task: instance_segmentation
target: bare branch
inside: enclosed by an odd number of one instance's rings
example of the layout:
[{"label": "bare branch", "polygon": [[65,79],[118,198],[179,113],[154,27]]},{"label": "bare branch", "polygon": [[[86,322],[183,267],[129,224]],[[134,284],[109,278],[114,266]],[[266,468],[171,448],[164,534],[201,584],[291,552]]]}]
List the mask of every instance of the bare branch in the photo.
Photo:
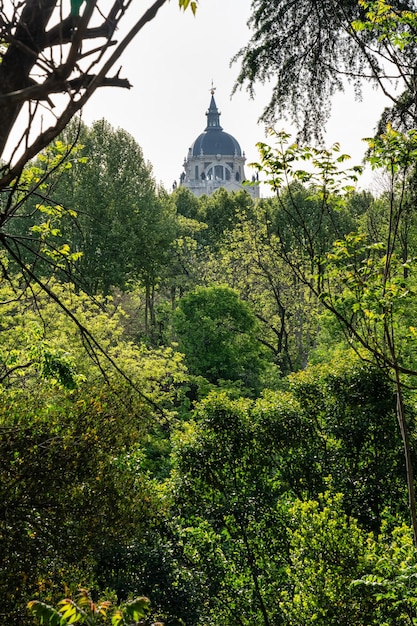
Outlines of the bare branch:
[{"label": "bare branch", "polygon": [[[25,140],[26,144],[17,161],[9,160],[7,167],[2,167],[5,174],[0,180],[0,190],[8,186],[13,179],[20,174],[25,164],[51,142],[65,127],[70,120],[86,103],[98,87],[106,86],[131,88],[130,81],[118,75],[108,76],[112,69],[130,43],[145,25],[152,20],[167,0],[156,0],[118,44],[111,38],[132,0],[115,0],[99,28],[89,24],[98,15],[102,16],[97,6],[97,0],[89,0],[81,17],[70,15],[47,31],[47,26],[54,10],[61,6],[61,0],[26,0],[20,14],[13,17],[18,22],[14,27],[0,22],[0,35],[10,43],[0,66],[0,117],[2,121],[0,128],[0,155],[4,152],[5,146],[24,104],[43,102],[56,119],[55,123],[30,141],[30,134],[36,120],[31,117],[28,124],[22,131],[22,138],[17,144],[21,153],[21,140]],[[67,94],[67,103],[60,112],[55,112],[49,96],[55,93]],[[104,37],[103,44],[91,50],[82,50],[83,42],[99,37]],[[35,67],[43,73],[44,79],[41,83],[30,74]],[[53,49],[60,45],[62,63],[55,61],[58,57]],[[80,66],[80,60],[90,58],[90,68]],[[113,52],[105,60],[104,55],[113,46]],[[98,65],[97,71],[92,73],[91,68]],[[44,52],[49,49],[49,56]],[[17,156],[17,149],[12,153]]]}]

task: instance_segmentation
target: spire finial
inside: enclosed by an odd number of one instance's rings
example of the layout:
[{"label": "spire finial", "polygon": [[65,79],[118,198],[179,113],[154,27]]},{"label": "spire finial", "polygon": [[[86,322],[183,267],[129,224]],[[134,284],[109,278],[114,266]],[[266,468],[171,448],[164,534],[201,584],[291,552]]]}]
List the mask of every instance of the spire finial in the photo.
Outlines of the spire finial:
[{"label": "spire finial", "polygon": [[220,113],[217,108],[214,97],[214,93],[216,89],[214,86],[212,81],[210,92],[211,94],[211,99],[208,111],[206,112],[207,120],[208,121],[207,126],[205,130],[222,130],[222,127],[220,125]]}]

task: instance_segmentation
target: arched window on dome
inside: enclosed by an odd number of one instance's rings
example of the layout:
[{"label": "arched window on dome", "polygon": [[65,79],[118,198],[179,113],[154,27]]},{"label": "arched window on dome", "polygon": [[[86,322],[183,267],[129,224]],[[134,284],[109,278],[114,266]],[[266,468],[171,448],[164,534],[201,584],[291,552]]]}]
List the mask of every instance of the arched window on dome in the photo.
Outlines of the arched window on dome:
[{"label": "arched window on dome", "polygon": [[216,180],[224,180],[224,169],[222,165],[215,165],[214,170],[214,175]]},{"label": "arched window on dome", "polygon": [[194,177],[197,181],[199,177],[199,169],[198,165],[195,165],[195,175]]}]

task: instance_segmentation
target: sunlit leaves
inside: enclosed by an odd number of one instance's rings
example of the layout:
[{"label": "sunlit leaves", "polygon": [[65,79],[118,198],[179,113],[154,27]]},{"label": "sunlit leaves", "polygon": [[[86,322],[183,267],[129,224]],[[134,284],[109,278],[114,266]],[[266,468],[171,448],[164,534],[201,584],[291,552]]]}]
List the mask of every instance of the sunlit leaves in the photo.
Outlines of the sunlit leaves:
[{"label": "sunlit leaves", "polygon": [[[270,135],[275,141],[274,147],[262,142],[257,144],[261,161],[252,165],[266,176],[268,184],[275,192],[294,181],[298,181],[304,184],[313,185],[324,193],[346,193],[352,191],[362,170],[361,166],[356,166],[343,170],[339,166],[351,157],[340,152],[340,147],[337,143],[329,150],[305,146],[290,142],[291,136],[284,131],[278,132],[270,129]],[[300,167],[301,163],[305,163],[305,167]]]},{"label": "sunlit leaves", "polygon": [[148,598],[144,597],[139,597],[127,604],[123,610],[119,609],[114,612],[112,616],[112,626],[121,626],[129,624],[131,619],[136,623],[147,617],[150,609],[150,602]]},{"label": "sunlit leaves", "polygon": [[63,622],[62,619],[63,617],[55,608],[37,600],[33,600],[28,603],[28,609],[35,617],[39,619],[40,624],[44,624],[50,626],[62,626]]},{"label": "sunlit leaves", "polygon": [[354,20],[351,24],[352,29],[357,32],[366,31],[377,35],[380,42],[390,43],[401,51],[411,44],[416,43],[417,39],[417,14],[409,10],[402,10],[393,6],[385,0],[359,0],[359,4],[364,10],[366,19]]},{"label": "sunlit leaves", "polygon": [[[410,350],[415,338],[410,328],[407,332],[407,320],[412,318],[411,300],[413,299],[414,287],[412,280],[404,278],[404,265],[410,273],[415,267],[415,259],[410,259],[405,263],[394,254],[391,253],[388,266],[386,252],[382,243],[370,244],[364,234],[353,233],[334,243],[333,248],[328,254],[323,269],[327,283],[327,289],[322,292],[320,297],[337,311],[350,319],[350,324],[364,334],[370,345],[377,347],[383,344],[387,326],[391,327],[393,323],[398,334],[397,341],[400,347],[400,335],[403,342],[408,342]],[[403,359],[405,354],[401,350]]]},{"label": "sunlit leaves", "polygon": [[364,558],[366,535],[358,526],[355,520],[347,516],[343,511],[342,504],[343,498],[342,494],[333,495],[325,494],[320,496],[318,501],[295,502],[291,510],[294,521],[290,533],[290,554],[288,571],[291,592],[283,591],[280,606],[288,623],[305,624],[315,623],[319,626],[338,626],[342,623],[351,626],[360,623],[363,612],[360,595],[351,591],[350,582],[364,571],[365,565]]},{"label": "sunlit leaves", "polygon": [[403,177],[410,168],[414,167],[417,157],[417,130],[412,129],[404,133],[398,131],[393,128],[389,123],[386,128],[385,132],[374,138],[366,139],[369,146],[369,155],[367,159],[373,168],[384,168],[394,175],[401,171]]},{"label": "sunlit leaves", "polygon": [[[112,609],[112,603],[107,600],[93,601],[88,589],[80,589],[75,600],[71,598],[65,598],[58,602],[57,609],[41,601],[33,600],[28,603],[28,609],[42,624],[50,626],[68,626],[72,624],[84,624],[88,626],[94,626],[107,623],[107,617]],[[127,626],[132,620],[137,623],[146,617],[150,609],[150,600],[145,597],[140,597],[129,602],[122,608],[115,608],[111,615],[111,626]]]},{"label": "sunlit leaves", "polygon": [[375,541],[370,536],[368,543],[367,564],[373,571],[352,582],[353,587],[359,586],[375,599],[375,616],[378,622],[394,626],[410,623],[410,618],[415,623],[417,608],[417,599],[415,581],[417,577],[417,555],[410,529],[404,524],[397,526],[391,532],[389,523],[384,521],[380,535]]},{"label": "sunlit leaves", "polygon": [[193,14],[195,15],[197,10],[198,1],[194,0],[179,0],[179,5],[181,9],[185,11],[189,8],[190,8]]},{"label": "sunlit leaves", "polygon": [[[106,376],[109,382],[119,375],[104,354],[96,354],[93,359],[86,358],[86,348],[82,335],[74,322],[69,319],[59,306],[37,287],[22,289],[22,277],[17,276],[13,283],[0,282],[0,301],[1,305],[0,328],[3,339],[0,349],[0,381],[19,389],[23,386],[37,385],[40,377],[48,380],[50,384],[72,388],[82,384],[85,380],[93,381]],[[96,298],[93,302],[89,297],[69,286],[50,280],[49,285],[64,305],[74,313],[82,327],[94,336],[111,359],[118,363],[125,373],[144,390],[146,388],[153,400],[168,408],[176,392],[175,387],[186,375],[181,356],[168,346],[153,350],[144,345],[137,345],[123,337],[126,314],[109,298]]]},{"label": "sunlit leaves", "polygon": [[[386,233],[380,225],[381,240],[371,240],[365,232],[350,232],[341,239],[333,216],[330,227],[334,242],[329,249],[318,252],[316,243],[326,224],[325,217],[332,207],[345,207],[357,175],[357,167],[346,170],[339,169],[346,159],[346,155],[338,154],[339,146],[335,145],[331,151],[321,150],[291,144],[287,133],[273,133],[278,139],[278,147],[272,148],[265,144],[261,145],[261,164],[257,166],[266,173],[269,183],[281,198],[291,186],[291,181],[296,180],[308,185],[312,196],[321,202],[321,216],[317,230],[313,232],[308,228],[309,218],[295,197],[292,198],[293,210],[291,216],[293,232],[300,232],[300,242],[305,250],[316,265],[312,286],[321,302],[332,311],[345,328],[345,335],[352,341],[371,350],[374,357],[392,362],[386,351],[386,342],[393,332],[397,333],[397,348],[404,368],[412,366],[410,360],[416,349],[410,322],[412,318],[414,285],[412,276],[416,261],[407,249],[407,221],[405,181],[417,158],[417,138],[415,130],[405,134],[395,131],[389,124],[385,133],[370,141],[369,161],[373,167],[386,169],[391,175],[391,192],[384,205],[390,225],[386,240],[382,239]],[[282,236],[282,253],[290,264],[295,263],[285,249],[287,237]],[[298,267],[294,264],[293,269],[299,273]],[[300,168],[305,162],[308,167]],[[305,269],[302,276],[308,276]]]},{"label": "sunlit leaves", "polygon": [[[37,272],[41,273],[40,264],[49,268],[49,273],[63,270],[68,271],[81,256],[80,252],[72,249],[62,230],[63,223],[67,220],[73,221],[77,216],[75,211],[51,199],[54,176],[59,177],[64,172],[85,159],[80,155],[81,145],[67,144],[60,140],[57,140],[40,153],[35,161],[27,165],[18,180],[14,181],[12,188],[6,191],[4,206],[8,208],[4,213],[3,225],[6,244],[16,251],[15,260],[18,264],[29,260],[30,263],[37,263]],[[48,179],[51,172],[55,175]]]}]

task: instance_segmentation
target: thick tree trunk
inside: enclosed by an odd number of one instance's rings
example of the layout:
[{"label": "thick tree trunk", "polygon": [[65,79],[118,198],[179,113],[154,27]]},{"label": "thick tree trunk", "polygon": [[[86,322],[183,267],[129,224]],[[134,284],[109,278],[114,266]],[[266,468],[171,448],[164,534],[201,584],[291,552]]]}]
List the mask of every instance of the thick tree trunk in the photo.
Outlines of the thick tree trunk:
[{"label": "thick tree trunk", "polygon": [[[27,0],[13,38],[0,64],[0,97],[22,90],[30,86],[29,75],[38,58],[39,53],[45,46],[45,30],[55,7],[57,0]],[[22,107],[22,101],[18,102],[6,100],[1,106],[0,143],[0,154],[2,154],[12,128]]]}]

